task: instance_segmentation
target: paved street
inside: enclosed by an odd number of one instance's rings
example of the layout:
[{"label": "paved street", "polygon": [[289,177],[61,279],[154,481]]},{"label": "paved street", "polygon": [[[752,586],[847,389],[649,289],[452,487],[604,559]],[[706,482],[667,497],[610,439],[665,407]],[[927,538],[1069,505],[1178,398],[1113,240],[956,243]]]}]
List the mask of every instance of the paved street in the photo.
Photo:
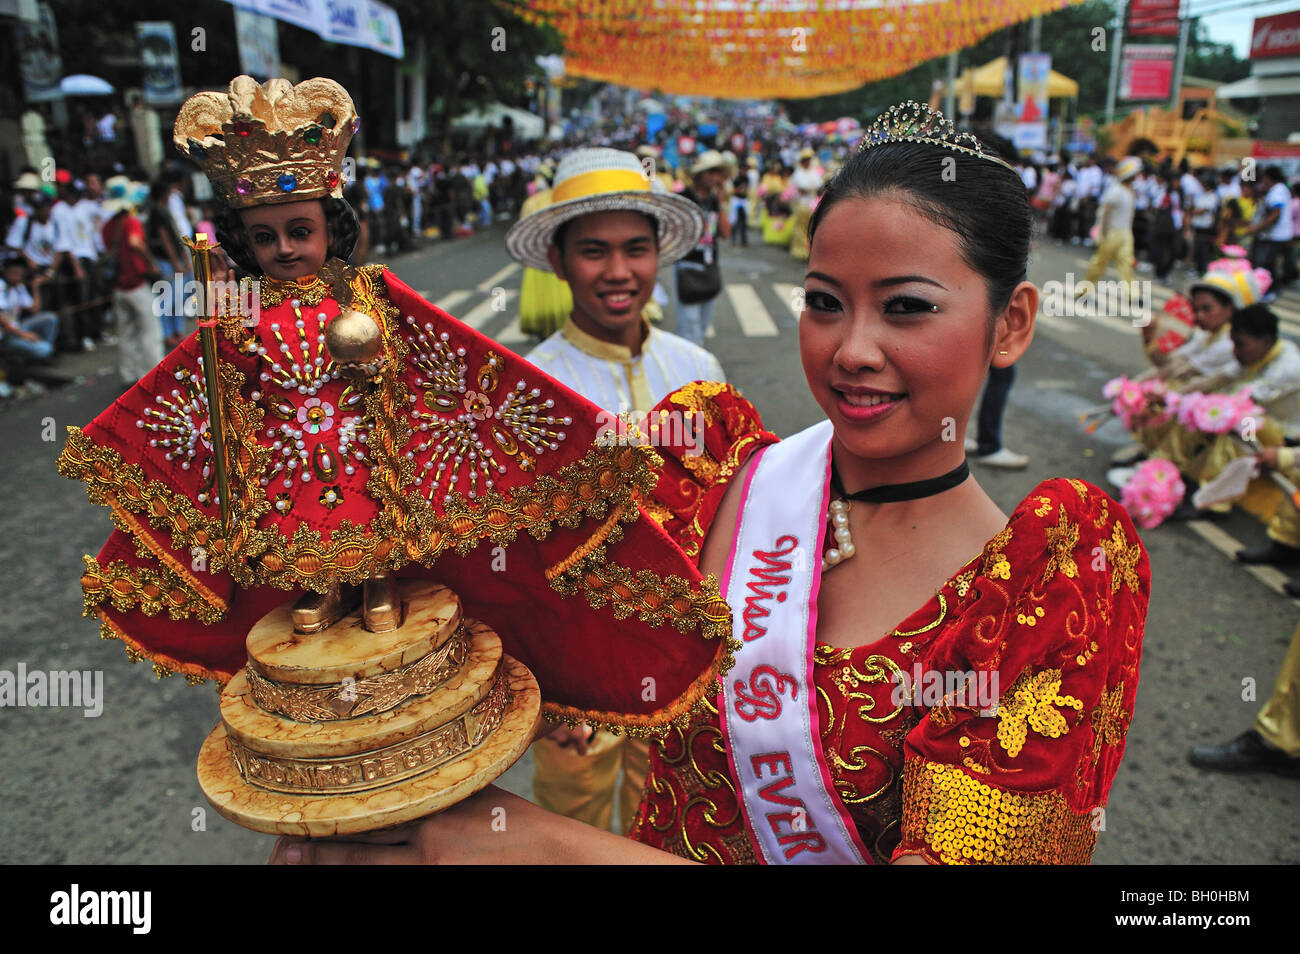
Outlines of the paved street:
[{"label": "paved street", "polygon": [[[89,506],[82,486],[61,479],[53,469],[66,424],[84,424],[119,393],[110,348],[75,360],[85,379],[60,391],[0,406],[0,483],[8,503],[0,519],[0,570],[7,607],[0,621],[0,668],[103,670],[103,714],[89,719],[76,709],[0,709],[0,758],[8,769],[0,780],[0,827],[10,863],[261,863],[270,851],[270,839],[233,827],[207,808],[194,776],[198,745],[219,719],[212,686],[193,688],[177,677],[158,681],[146,665],[129,665],[118,643],[98,640],[96,623],[81,617],[80,556],[97,552],[110,528],[106,510]],[[1225,741],[1250,726],[1260,702],[1242,700],[1242,679],[1254,678],[1260,700],[1268,694],[1300,611],[1300,605],[1281,594],[1279,572],[1250,571],[1230,558],[1235,545],[1263,542],[1263,527],[1236,514],[1215,526],[1172,524],[1143,534],[1152,563],[1153,589],[1136,715],[1128,735],[1127,754],[1111,796],[1095,861],[1114,864],[1227,863],[1300,863],[1293,823],[1300,812],[1300,783],[1266,775],[1235,778],[1203,773],[1185,763],[1185,752],[1195,742]],[[1077,424],[1078,411],[1100,401],[1100,387],[1110,376],[1143,370],[1137,331],[1122,319],[1043,318],[1030,353],[1020,364],[1006,424],[1006,444],[1033,457],[1029,470],[1017,474],[975,469],[982,484],[1007,513],[1044,477],[1073,475],[1103,486],[1110,453],[1127,439],[1114,422],[1087,436]],[[717,307],[716,334],[709,342],[731,379],[758,406],[771,430],[787,436],[819,418],[799,365],[792,291],[802,283],[802,267],[779,248],[723,249],[726,295]],[[504,223],[489,233],[387,261],[405,282],[511,349],[529,350],[512,325],[521,272],[504,253]],[[1033,254],[1030,277],[1039,283],[1083,272],[1083,249],[1046,245]],[[1287,335],[1300,334],[1300,305],[1295,298],[1278,305]],[[505,787],[528,795],[531,768],[525,759],[506,776]],[[493,311],[493,288],[506,290],[507,310]]]}]

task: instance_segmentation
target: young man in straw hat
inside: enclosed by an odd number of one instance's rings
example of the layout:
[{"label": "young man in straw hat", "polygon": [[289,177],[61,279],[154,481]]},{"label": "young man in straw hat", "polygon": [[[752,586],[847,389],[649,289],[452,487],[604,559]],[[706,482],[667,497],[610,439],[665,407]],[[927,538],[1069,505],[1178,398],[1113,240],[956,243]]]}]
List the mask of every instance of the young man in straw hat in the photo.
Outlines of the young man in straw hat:
[{"label": "young man in straw hat", "polygon": [[[551,205],[519,220],[508,233],[506,243],[511,256],[528,267],[552,272],[569,283],[574,307],[562,327],[526,356],[534,365],[610,412],[630,413],[636,421],[665,396],[693,380],[725,381],[721,365],[707,350],[651,326],[641,313],[653,292],[659,266],[677,261],[697,244],[705,222],[696,204],[653,186],[635,154],[594,147],[571,152],[556,168]],[[638,807],[648,765],[647,742],[585,729],[561,729],[534,744],[534,795],[541,806],[605,829],[611,826],[614,788],[621,763],[624,775],[620,816],[624,832]]]}]

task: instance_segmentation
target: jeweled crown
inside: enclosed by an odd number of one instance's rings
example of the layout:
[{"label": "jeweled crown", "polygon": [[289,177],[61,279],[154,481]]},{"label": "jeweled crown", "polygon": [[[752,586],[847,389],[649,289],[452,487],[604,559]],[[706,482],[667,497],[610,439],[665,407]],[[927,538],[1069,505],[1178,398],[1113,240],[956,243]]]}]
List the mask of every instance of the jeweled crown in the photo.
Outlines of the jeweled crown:
[{"label": "jeweled crown", "polygon": [[960,152],[997,163],[1014,171],[1014,167],[1001,158],[984,151],[978,139],[970,132],[958,132],[951,121],[932,107],[911,100],[888,108],[870,125],[858,147],[859,152],[892,142],[921,142]]},{"label": "jeweled crown", "polygon": [[203,168],[213,187],[232,209],[328,196],[341,197],[344,184],[342,166],[348,143],[360,124],[351,97],[338,83],[326,78],[311,78],[295,85],[277,77],[260,86],[250,75],[235,76],[226,94],[209,91],[196,93],[182,107],[175,122],[173,141],[179,151]]}]

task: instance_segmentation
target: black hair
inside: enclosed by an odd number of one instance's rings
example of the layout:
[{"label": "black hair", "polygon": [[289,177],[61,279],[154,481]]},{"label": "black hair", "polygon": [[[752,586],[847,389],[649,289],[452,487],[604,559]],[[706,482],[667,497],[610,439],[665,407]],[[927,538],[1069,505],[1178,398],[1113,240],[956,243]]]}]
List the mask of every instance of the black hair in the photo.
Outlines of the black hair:
[{"label": "black hair", "polygon": [[1232,331],[1249,335],[1256,338],[1275,340],[1278,336],[1279,330],[1278,318],[1266,305],[1256,303],[1236,311],[1231,318]]},{"label": "black hair", "polygon": [[[246,233],[239,211],[221,203],[213,220],[217,241],[239,269],[251,276],[260,276],[262,272]],[[333,236],[327,251],[327,258],[337,258],[346,262],[350,259],[360,234],[360,224],[352,208],[344,199],[326,196],[321,198],[324,210],[326,226]]]},{"label": "black hair", "polygon": [[1263,176],[1269,178],[1278,183],[1284,183],[1285,179],[1284,175],[1280,167],[1276,165],[1271,165],[1264,168],[1262,171]]},{"label": "black hair", "polygon": [[1205,293],[1210,295],[1222,306],[1235,309],[1235,304],[1229,295],[1218,289],[1204,285],[1193,287],[1191,291],[1192,297],[1197,293]]},{"label": "black hair", "polygon": [[[868,198],[898,192],[925,217],[956,233],[963,260],[986,280],[989,307],[994,318],[1005,309],[1015,288],[1026,279],[1032,217],[1024,183],[1014,169],[988,159],[926,143],[901,141],[878,145],[855,153],[829,182],[808,224],[808,241],[811,246],[817,227],[831,208],[846,198]],[[998,153],[996,146],[986,152]]]},{"label": "black hair", "polygon": [[[565,221],[555,228],[552,238],[552,242],[559,250],[562,257],[565,251],[565,244],[567,232],[570,226],[580,216],[576,216]],[[655,239],[657,249],[659,245],[659,225],[657,217],[647,213],[634,210],[628,211],[636,211],[648,221]]]}]

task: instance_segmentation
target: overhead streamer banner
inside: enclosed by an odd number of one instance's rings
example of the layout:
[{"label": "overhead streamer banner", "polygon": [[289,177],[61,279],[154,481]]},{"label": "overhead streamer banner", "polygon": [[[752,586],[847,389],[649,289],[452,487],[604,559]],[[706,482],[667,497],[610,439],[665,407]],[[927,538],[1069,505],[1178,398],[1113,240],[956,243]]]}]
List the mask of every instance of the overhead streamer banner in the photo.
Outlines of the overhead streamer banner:
[{"label": "overhead streamer banner", "polygon": [[877,3],[867,7],[838,0],[756,0],[748,3],[720,0],[494,0],[501,7],[531,22],[550,25],[564,37],[566,74],[670,94],[736,98],[804,98],[846,91],[905,72],[921,63],[964,48],[1005,27],[1070,6],[1081,0],[942,0],[926,3]]},{"label": "overhead streamer banner", "polygon": [[236,7],[261,14],[306,29],[331,42],[372,49],[400,60],[405,55],[400,20],[395,10],[376,0],[226,0]]}]

